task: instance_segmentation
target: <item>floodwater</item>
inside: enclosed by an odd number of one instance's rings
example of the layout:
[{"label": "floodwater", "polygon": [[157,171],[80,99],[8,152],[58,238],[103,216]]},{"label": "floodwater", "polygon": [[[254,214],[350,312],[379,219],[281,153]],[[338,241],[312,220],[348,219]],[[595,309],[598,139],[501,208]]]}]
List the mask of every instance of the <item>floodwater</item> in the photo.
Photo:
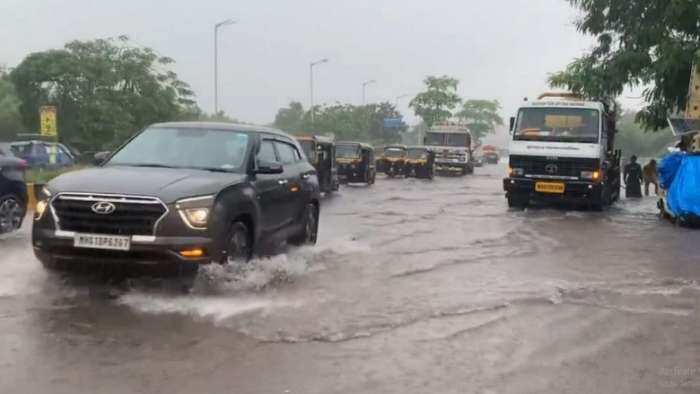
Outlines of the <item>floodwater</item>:
[{"label": "floodwater", "polygon": [[350,186],[323,202],[319,245],[291,250],[271,258],[254,260],[246,269],[212,266],[200,273],[189,295],[165,280],[138,278],[115,284],[45,272],[32,256],[27,230],[0,239],[0,393],[618,393],[695,393],[700,391],[700,285],[699,232],[676,227],[657,218],[655,199],[624,200],[603,213],[560,209],[508,210],[501,188],[502,166],[485,166],[466,178],[437,178],[433,182],[411,179],[381,179],[372,187]]}]

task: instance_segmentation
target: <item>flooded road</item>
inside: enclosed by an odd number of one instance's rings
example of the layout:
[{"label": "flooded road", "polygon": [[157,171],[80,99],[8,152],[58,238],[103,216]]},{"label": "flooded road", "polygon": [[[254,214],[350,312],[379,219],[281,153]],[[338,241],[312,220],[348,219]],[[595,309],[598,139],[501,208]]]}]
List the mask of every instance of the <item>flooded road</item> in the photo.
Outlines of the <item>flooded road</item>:
[{"label": "flooded road", "polygon": [[436,178],[435,182],[380,178],[373,187],[347,187],[323,202],[320,240],[316,247],[295,249],[269,259],[258,259],[243,271],[210,266],[198,278],[192,294],[184,294],[165,281],[138,279],[115,285],[45,273],[30,251],[28,229],[0,240],[0,393],[421,393],[695,393],[700,391],[700,262],[700,232],[677,228],[657,218],[654,197],[638,201],[624,200],[604,213],[550,209],[508,210],[501,188],[502,166],[486,166],[467,178]]}]

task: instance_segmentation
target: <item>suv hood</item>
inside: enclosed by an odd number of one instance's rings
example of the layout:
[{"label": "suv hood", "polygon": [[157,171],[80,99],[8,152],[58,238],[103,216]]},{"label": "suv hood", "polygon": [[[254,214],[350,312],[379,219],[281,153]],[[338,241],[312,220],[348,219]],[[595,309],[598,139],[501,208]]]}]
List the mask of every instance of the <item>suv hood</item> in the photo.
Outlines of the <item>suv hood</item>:
[{"label": "suv hood", "polygon": [[172,203],[180,199],[218,193],[224,187],[242,182],[246,176],[241,174],[229,173],[219,173],[199,170],[183,169],[108,166],[104,167],[81,170],[61,175],[53,180],[48,185],[49,189],[54,193],[68,192],[106,194],[120,194],[157,197],[167,204]]}]

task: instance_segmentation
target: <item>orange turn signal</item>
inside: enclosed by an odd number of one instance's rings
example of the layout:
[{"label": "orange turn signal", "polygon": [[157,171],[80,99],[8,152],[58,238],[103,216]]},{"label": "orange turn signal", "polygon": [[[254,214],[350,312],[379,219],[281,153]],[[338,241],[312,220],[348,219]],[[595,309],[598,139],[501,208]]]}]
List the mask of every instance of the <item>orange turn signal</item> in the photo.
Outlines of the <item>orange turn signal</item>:
[{"label": "orange turn signal", "polygon": [[595,180],[599,180],[600,176],[600,172],[598,171],[594,171],[592,175],[592,179]]},{"label": "orange turn signal", "polygon": [[195,248],[193,249],[184,250],[180,251],[180,256],[187,258],[196,258],[204,256],[204,250],[200,248]]}]

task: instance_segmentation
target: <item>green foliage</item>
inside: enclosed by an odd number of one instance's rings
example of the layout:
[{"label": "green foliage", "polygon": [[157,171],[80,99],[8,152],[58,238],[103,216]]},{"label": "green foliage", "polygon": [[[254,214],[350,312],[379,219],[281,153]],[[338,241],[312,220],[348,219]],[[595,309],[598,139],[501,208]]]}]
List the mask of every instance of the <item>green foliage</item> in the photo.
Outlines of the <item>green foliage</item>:
[{"label": "green foliage", "polygon": [[19,110],[20,102],[17,96],[13,85],[9,79],[4,75],[0,75],[0,141],[10,141],[14,139],[17,132],[23,131],[23,127]]},{"label": "green foliage", "polygon": [[447,76],[437,77],[433,76],[429,76],[423,81],[426,86],[426,91],[420,93],[410,102],[409,106],[414,110],[416,115],[422,118],[429,128],[436,123],[447,120],[453,115],[452,111],[456,108],[461,101],[461,99],[457,93],[458,80]]},{"label": "green foliage", "polygon": [[496,100],[468,100],[463,103],[461,111],[456,114],[459,119],[467,123],[470,130],[476,141],[481,140],[486,134],[495,132],[495,127],[503,124],[503,120],[498,113],[501,108],[500,103]]},{"label": "green foliage", "polygon": [[377,143],[393,143],[401,141],[401,134],[408,129],[405,125],[400,128],[384,128],[384,119],[402,116],[392,103],[386,102],[361,106],[346,104],[340,104],[316,108],[315,123],[311,125],[309,116],[305,116],[303,130],[317,134],[334,134],[337,140],[350,140]]},{"label": "green foliage", "polygon": [[128,39],[123,36],[115,39],[100,39],[92,41],[74,41],[65,45],[64,49],[32,53],[23,60],[10,75],[21,101],[20,111],[24,124],[34,131],[39,129],[38,109],[43,105],[56,105],[58,109],[58,126],[60,140],[86,151],[102,150],[117,145],[140,129],[149,124],[162,121],[178,120],[198,112],[193,99],[194,94],[186,83],[179,80],[176,74],[167,68],[174,60],[159,55],[151,49],[132,46]]},{"label": "green foliage", "polygon": [[299,133],[304,129],[305,113],[303,106],[300,102],[292,101],[287,108],[280,108],[275,118],[274,125],[277,128],[290,133]]},{"label": "green foliage", "polygon": [[645,86],[643,93],[648,104],[636,117],[648,129],[658,130],[665,127],[668,114],[684,110],[686,104],[690,73],[693,61],[700,61],[700,8],[697,0],[677,0],[669,1],[647,0],[567,0],[584,13],[576,26],[582,33],[597,36],[597,44],[592,51],[577,59],[564,70],[551,76],[550,85],[557,87],[563,87],[586,96],[596,98],[614,98],[622,93],[625,86]]},{"label": "green foliage", "polygon": [[674,138],[671,132],[667,129],[654,133],[648,132],[642,129],[635,121],[635,114],[631,112],[623,114],[618,123],[618,132],[616,136],[616,148],[622,149],[624,155],[628,157],[632,155],[636,155],[640,157],[658,157],[662,155],[666,152],[666,147],[673,143]]}]

